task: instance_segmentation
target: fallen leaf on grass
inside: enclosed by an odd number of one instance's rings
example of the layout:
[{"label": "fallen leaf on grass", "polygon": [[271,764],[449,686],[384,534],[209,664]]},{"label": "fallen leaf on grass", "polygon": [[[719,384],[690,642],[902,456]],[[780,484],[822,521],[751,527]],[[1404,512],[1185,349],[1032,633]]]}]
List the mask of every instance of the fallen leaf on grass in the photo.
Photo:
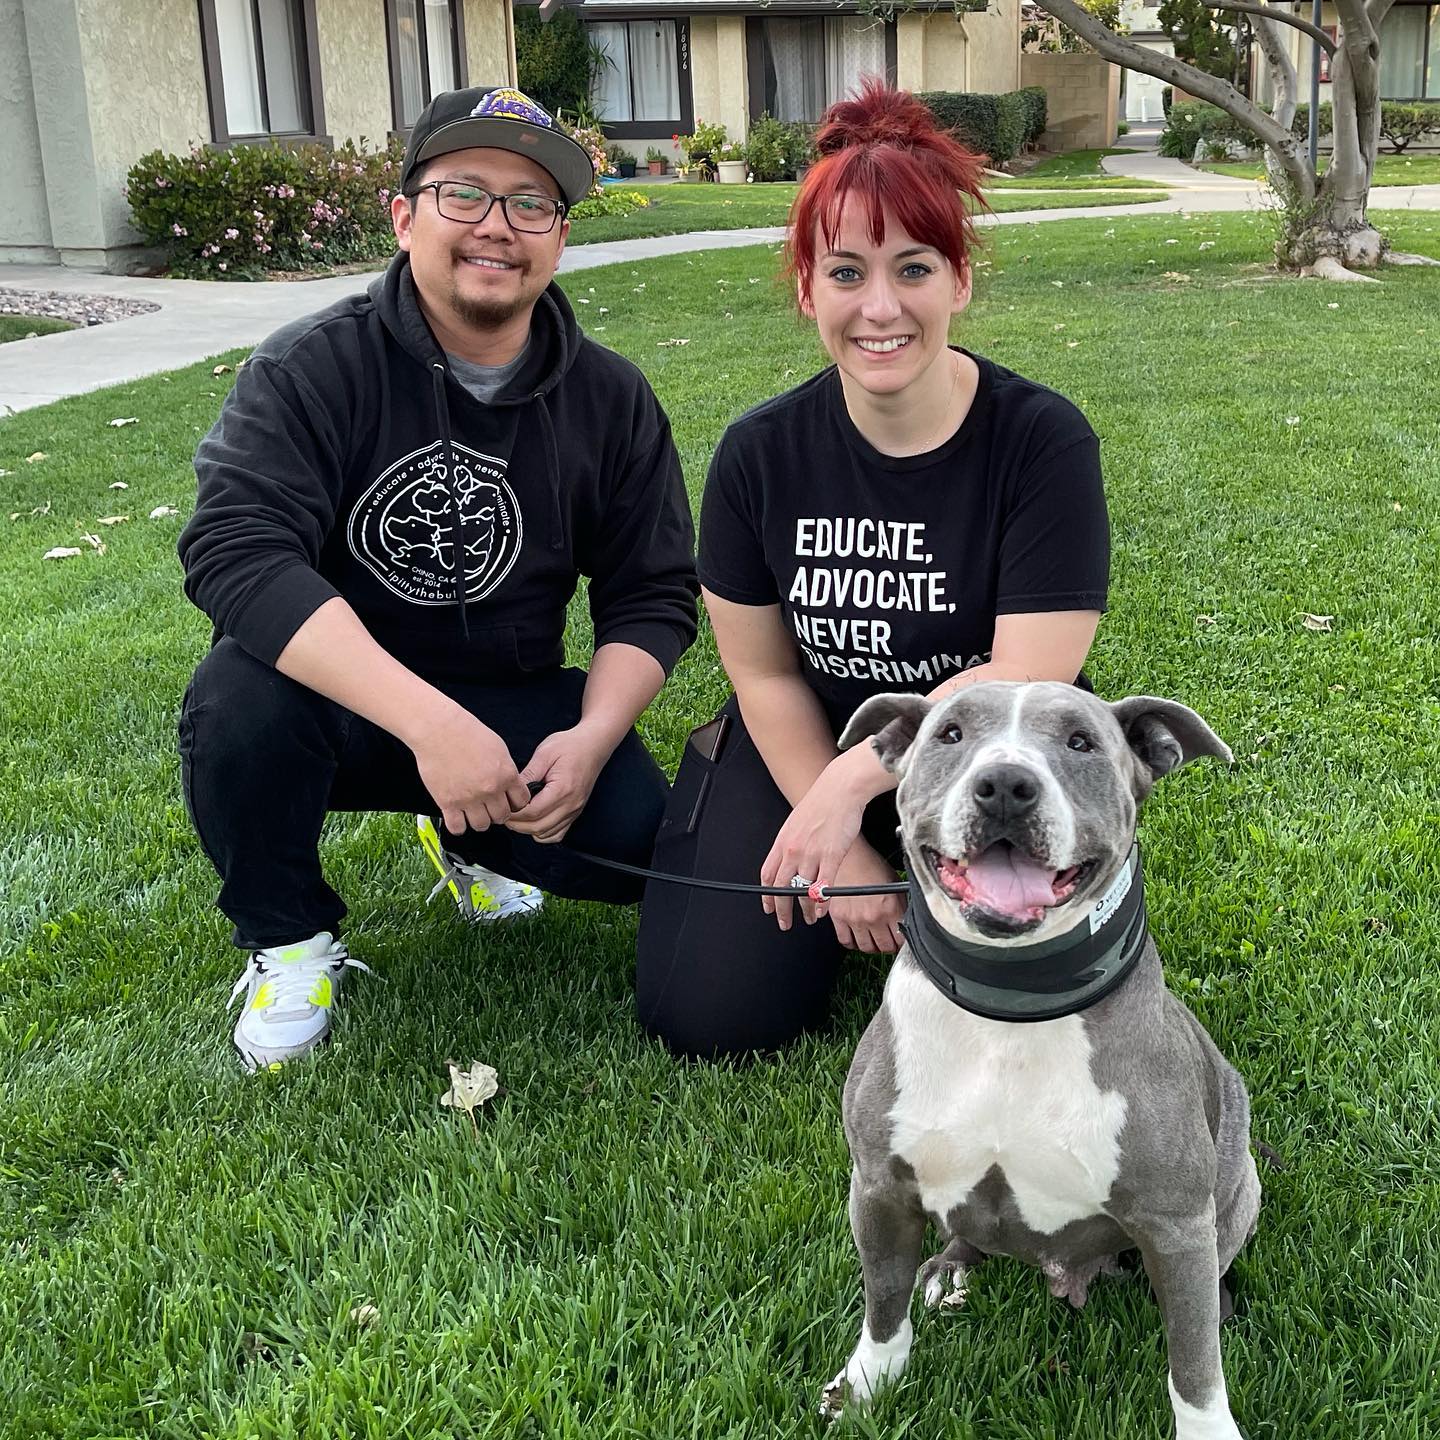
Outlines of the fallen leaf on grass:
[{"label": "fallen leaf on grass", "polygon": [[74,547],[54,547],[43,554],[42,559],[49,560],[56,560],[77,557],[82,554],[81,549]]},{"label": "fallen leaf on grass", "polygon": [[1162,273],[1162,278],[1169,280],[1176,283],[1185,283],[1190,281],[1191,277],[1188,273],[1172,271],[1168,271]]},{"label": "fallen leaf on grass", "polygon": [[121,481],[111,482],[108,488],[114,490],[123,490],[129,488],[128,482]]},{"label": "fallen leaf on grass", "polygon": [[1204,613],[1196,615],[1196,622],[1197,624],[1210,626],[1216,624],[1217,620],[1216,616]]},{"label": "fallen leaf on grass", "polygon": [[463,1109],[469,1118],[473,1133],[479,1138],[474,1113],[475,1109],[498,1093],[498,1075],[494,1068],[479,1062],[473,1062],[468,1070],[462,1070],[454,1061],[447,1061],[451,1082],[451,1088],[441,1097],[440,1104],[452,1108]]},{"label": "fallen leaf on grass", "polygon": [[43,461],[48,458],[46,452],[37,451],[26,457],[27,463],[33,464]]},{"label": "fallen leaf on grass", "polygon": [[82,533],[82,539],[86,541],[96,552],[102,555],[106,553],[106,545],[98,535],[87,533]]},{"label": "fallen leaf on grass", "polygon": [[117,417],[107,422],[110,427],[117,428],[138,423],[138,417]]},{"label": "fallen leaf on grass", "polygon": [[1297,426],[1300,422],[1300,416],[1287,416],[1283,418],[1285,424],[1292,427]]},{"label": "fallen leaf on grass", "polygon": [[1306,613],[1303,618],[1302,623],[1305,629],[1318,632],[1331,632],[1333,616]]},{"label": "fallen leaf on grass", "polygon": [[689,338],[673,338],[657,342],[657,348],[661,348],[673,346],[684,346],[690,343]]},{"label": "fallen leaf on grass", "polygon": [[582,297],[577,297],[578,303],[585,304],[590,304],[591,302],[588,298],[581,296]]},{"label": "fallen leaf on grass", "polygon": [[158,519],[173,516],[179,513],[175,507],[166,505],[162,505],[154,508],[149,514],[150,519]]},{"label": "fallen leaf on grass", "polygon": [[380,1312],[373,1304],[365,1303],[351,1309],[349,1313],[349,1319],[360,1327],[371,1327],[380,1319]]},{"label": "fallen leaf on grass", "polygon": [[51,502],[47,500],[41,506],[33,507],[30,512],[31,517],[47,515],[51,512]]},{"label": "fallen leaf on grass", "polygon": [[128,522],[130,518],[128,515],[111,515],[113,516],[100,517],[95,521],[98,525],[113,526],[122,523]]},{"label": "fallen leaf on grass", "polygon": [[224,364],[217,364],[212,370],[212,375],[217,376],[231,372],[231,366]]},{"label": "fallen leaf on grass", "polygon": [[1403,508],[1400,502],[1392,502],[1392,510],[1398,513],[1402,512]]}]

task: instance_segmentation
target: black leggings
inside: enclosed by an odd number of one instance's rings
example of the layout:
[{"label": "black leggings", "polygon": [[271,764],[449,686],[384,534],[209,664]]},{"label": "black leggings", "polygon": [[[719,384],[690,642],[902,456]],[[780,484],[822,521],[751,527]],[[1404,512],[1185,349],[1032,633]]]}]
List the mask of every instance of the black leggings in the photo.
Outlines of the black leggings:
[{"label": "black leggings", "polygon": [[[707,891],[650,880],[646,887],[637,946],[637,1003],[641,1024],[680,1054],[710,1057],[773,1049],[824,1023],[844,952],[828,919],[781,931],[774,917],[763,912],[759,896]],[[656,841],[654,865],[659,871],[758,884],[760,866],[791,811],[745,729],[733,696],[720,713],[730,719],[722,751],[711,761],[688,743]],[[867,809],[862,833],[880,853],[898,860],[893,792],[877,797]]]},{"label": "black leggings", "polygon": [[[324,929],[337,933],[346,907],[323,876],[317,847],[326,813],[334,810],[437,814],[409,748],[394,736],[250,656],[235,641],[223,637],[201,663],[187,692],[179,724],[184,797],[202,844],[222,880],[218,905],[234,925],[235,944],[250,950],[302,940]],[[633,729],[613,752],[567,836],[576,849],[634,865],[647,864],[668,791],[663,774]],[[580,860],[563,846],[544,845],[499,826],[445,840],[462,858],[566,898],[629,904],[641,898],[642,881]],[[542,738],[579,720],[586,673],[576,669],[554,669],[504,683],[449,686],[450,696],[503,737],[517,766],[523,767]]]}]

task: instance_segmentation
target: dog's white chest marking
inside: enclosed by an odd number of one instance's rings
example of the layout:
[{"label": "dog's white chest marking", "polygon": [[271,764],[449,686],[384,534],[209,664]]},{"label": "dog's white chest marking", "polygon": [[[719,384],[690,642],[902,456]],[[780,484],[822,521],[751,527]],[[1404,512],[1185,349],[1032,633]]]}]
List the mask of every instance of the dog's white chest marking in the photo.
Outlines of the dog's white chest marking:
[{"label": "dog's white chest marking", "polygon": [[1035,1024],[1005,1024],[976,1017],[947,1001],[914,966],[893,970],[885,997],[894,1029],[897,1098],[891,1113],[893,1150],[912,1167],[925,1209],[941,1218],[966,1199],[992,1166],[1001,1168],[1026,1226],[1049,1235],[1068,1223],[1100,1214],[1118,1173],[1126,1102],[1120,1093],[1100,1089],[1089,1074],[1090,1045],[1079,1016]]}]

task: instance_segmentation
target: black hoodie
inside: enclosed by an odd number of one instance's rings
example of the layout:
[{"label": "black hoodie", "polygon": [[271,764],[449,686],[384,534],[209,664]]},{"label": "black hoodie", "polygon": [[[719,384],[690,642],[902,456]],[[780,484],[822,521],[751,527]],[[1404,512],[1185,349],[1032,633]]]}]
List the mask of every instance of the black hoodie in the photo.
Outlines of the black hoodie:
[{"label": "black hoodie", "polygon": [[337,593],[345,598],[383,649],[431,682],[506,679],[562,664],[566,608],[581,574],[588,576],[595,647],[619,641],[645,649],[667,672],[696,636],[696,592],[691,515],[667,418],[637,367],[582,335],[562,290],[550,284],[534,308],[528,353],[521,370],[489,406],[480,404],[455,380],[419,306],[407,256],[400,254],[368,290],[274,332],[249,358],[196,456],[198,505],[178,541],[188,597],[252,655],[272,665],[307,617]]}]

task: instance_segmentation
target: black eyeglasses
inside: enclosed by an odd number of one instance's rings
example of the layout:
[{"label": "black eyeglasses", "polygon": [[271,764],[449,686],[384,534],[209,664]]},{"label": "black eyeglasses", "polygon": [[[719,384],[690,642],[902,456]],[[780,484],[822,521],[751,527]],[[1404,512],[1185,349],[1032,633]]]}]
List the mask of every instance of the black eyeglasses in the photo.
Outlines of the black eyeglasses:
[{"label": "black eyeglasses", "polygon": [[538,234],[548,233],[566,212],[565,204],[542,194],[530,193],[495,195],[471,183],[452,181],[432,181],[416,186],[410,193],[412,198],[426,188],[435,191],[437,209],[442,217],[455,222],[474,225],[484,220],[497,201],[507,222],[516,231]]}]

